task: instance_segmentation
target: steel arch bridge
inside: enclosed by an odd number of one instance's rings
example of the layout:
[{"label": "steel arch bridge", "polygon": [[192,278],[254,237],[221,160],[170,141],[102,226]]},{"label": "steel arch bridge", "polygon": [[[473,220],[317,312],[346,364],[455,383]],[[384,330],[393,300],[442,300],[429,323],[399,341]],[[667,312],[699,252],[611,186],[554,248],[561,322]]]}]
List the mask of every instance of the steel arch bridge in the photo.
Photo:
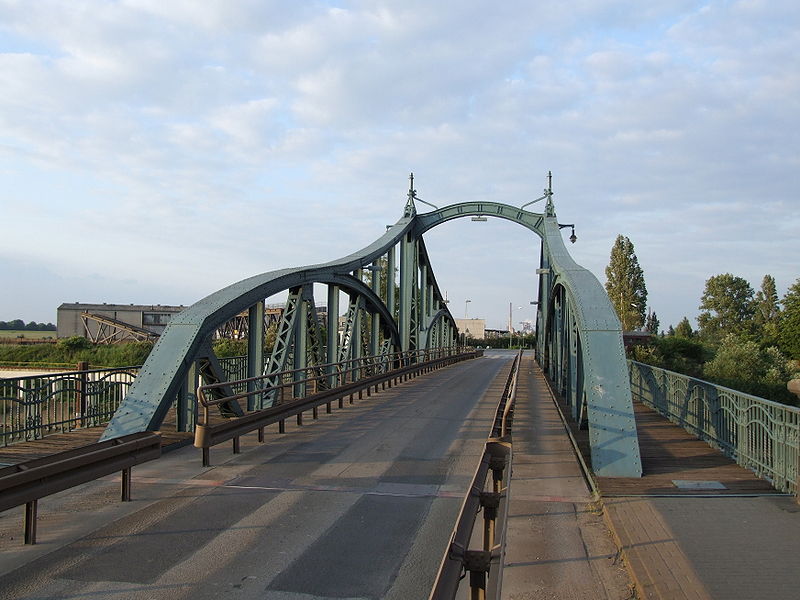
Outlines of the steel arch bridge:
[{"label": "steel arch bridge", "polygon": [[[300,369],[369,355],[390,357],[398,352],[451,347],[458,343],[457,327],[435,280],[422,235],[437,225],[462,217],[495,217],[517,223],[541,237],[537,320],[536,357],[556,390],[568,400],[573,417],[582,425],[588,425],[593,470],[598,476],[640,477],[642,470],[620,323],[603,287],[594,275],[573,261],[564,245],[549,188],[539,200],[546,200],[543,214],[496,202],[464,202],[417,214],[416,202],[428,203],[417,198],[412,181],[403,216],[372,244],[348,256],[322,264],[271,271],[240,281],[209,295],[175,316],[165,329],[101,439],[110,439],[138,431],[158,430],[170,408],[175,405],[179,430],[191,431],[196,417],[195,386],[199,377],[206,383],[220,383],[226,380],[210,342],[215,331],[227,321],[246,310],[249,321],[247,377],[266,376],[266,382],[288,368]],[[288,296],[271,354],[266,359],[263,347],[265,298],[288,290]],[[319,327],[314,300],[314,284],[327,285],[327,328]],[[249,398],[247,410],[269,407],[275,399],[269,391]],[[337,335],[340,291],[349,298],[342,335]],[[243,415],[243,409],[236,402],[220,406],[225,415]],[[222,386],[220,394],[233,395]]]}]

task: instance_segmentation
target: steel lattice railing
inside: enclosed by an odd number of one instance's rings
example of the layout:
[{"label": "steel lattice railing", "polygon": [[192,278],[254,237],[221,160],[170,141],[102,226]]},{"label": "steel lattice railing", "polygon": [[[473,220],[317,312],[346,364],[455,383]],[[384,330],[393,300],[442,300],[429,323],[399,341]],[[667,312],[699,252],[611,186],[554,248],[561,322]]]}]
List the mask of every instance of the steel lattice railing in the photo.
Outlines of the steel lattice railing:
[{"label": "steel lattice railing", "polygon": [[633,361],[628,361],[633,399],[641,402],[704,441],[717,448],[724,454],[772,483],[776,489],[797,494],[798,460],[800,453],[800,409],[747,394],[709,382]]},{"label": "steel lattice railing", "polygon": [[[81,427],[93,427],[108,424],[140,370],[140,365],[116,368],[80,370],[42,375],[0,379],[0,446],[7,446],[19,442],[36,440],[57,433],[65,433]],[[246,375],[247,360],[245,356],[218,359],[227,379],[234,380],[243,379]]]}]

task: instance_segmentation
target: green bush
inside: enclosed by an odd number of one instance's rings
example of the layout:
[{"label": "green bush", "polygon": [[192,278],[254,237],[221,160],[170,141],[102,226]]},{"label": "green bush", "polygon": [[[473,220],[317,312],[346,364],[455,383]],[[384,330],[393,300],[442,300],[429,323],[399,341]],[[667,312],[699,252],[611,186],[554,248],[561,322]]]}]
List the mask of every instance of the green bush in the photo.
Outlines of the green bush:
[{"label": "green bush", "polygon": [[146,342],[134,342],[111,345],[95,345],[85,338],[77,336],[60,340],[55,344],[15,345],[10,344],[0,346],[0,362],[20,364],[76,364],[82,361],[88,362],[91,367],[112,367],[135,366],[143,364],[153,347],[152,343]]}]

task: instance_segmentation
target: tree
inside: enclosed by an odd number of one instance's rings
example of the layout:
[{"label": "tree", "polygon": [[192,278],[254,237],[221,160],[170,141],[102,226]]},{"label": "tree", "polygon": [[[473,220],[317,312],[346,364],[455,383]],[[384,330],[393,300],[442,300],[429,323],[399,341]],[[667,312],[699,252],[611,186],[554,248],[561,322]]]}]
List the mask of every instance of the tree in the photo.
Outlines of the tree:
[{"label": "tree", "polygon": [[659,330],[660,322],[655,312],[650,312],[652,313],[648,313],[645,326],[645,330],[654,335],[657,335]]},{"label": "tree", "polygon": [[618,235],[611,251],[609,264],[606,268],[606,290],[620,320],[623,330],[628,331],[640,328],[645,324],[645,313],[647,301],[647,293],[643,273],[635,253],[633,243],[626,237]]},{"label": "tree", "polygon": [[777,345],[778,331],[778,323],[780,315],[780,310],[778,297],[776,289],[775,278],[768,274],[763,277],[760,291],[756,292],[753,302],[754,308],[754,323],[757,328],[762,346],[772,346]]},{"label": "tree", "polygon": [[768,368],[766,358],[756,342],[744,339],[733,334],[729,334],[723,338],[714,358],[704,365],[704,372],[707,377],[716,380],[731,380],[742,379],[750,381],[761,381]]},{"label": "tree", "polygon": [[687,317],[684,316],[682,320],[678,324],[675,329],[675,335],[681,337],[685,338],[690,339],[694,336],[694,332],[689,321]]},{"label": "tree", "polygon": [[713,343],[719,343],[726,336],[730,334],[740,335],[752,333],[752,325],[751,321],[754,315],[753,290],[745,279],[727,273],[713,276],[706,281],[705,290],[702,297],[700,307],[701,311],[697,319],[701,336]]},{"label": "tree", "polygon": [[786,403],[795,403],[796,399],[786,389],[786,382],[797,375],[791,362],[775,347],[763,348],[755,341],[729,333],[722,341],[714,358],[703,366],[705,378],[728,387],[758,396]]},{"label": "tree", "polygon": [[781,302],[783,306],[778,323],[778,328],[777,339],[779,347],[784,353],[793,359],[800,360],[800,277],[787,291]]},{"label": "tree", "polygon": [[776,320],[779,315],[780,310],[775,280],[773,276],[766,274],[763,279],[760,290],[755,294],[754,301],[754,317],[757,323],[761,324]]}]

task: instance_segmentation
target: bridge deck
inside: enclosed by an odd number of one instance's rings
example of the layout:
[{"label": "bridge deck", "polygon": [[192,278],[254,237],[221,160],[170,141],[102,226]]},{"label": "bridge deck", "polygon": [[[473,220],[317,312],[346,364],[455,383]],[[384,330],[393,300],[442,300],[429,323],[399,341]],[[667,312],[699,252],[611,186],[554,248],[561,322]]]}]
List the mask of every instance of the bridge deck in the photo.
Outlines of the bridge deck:
[{"label": "bridge deck", "polygon": [[[597,478],[596,482],[602,497],[607,522],[624,556],[640,599],[742,600],[755,598],[794,599],[800,586],[800,573],[796,568],[796,557],[800,551],[800,509],[792,498],[778,492],[769,484],[645,406],[636,403],[635,410],[644,474],[641,479]],[[571,421],[570,427],[588,464],[588,431],[579,431]],[[703,489],[701,482],[718,482],[725,489]],[[674,482],[697,482],[699,487],[680,487]]]},{"label": "bridge deck", "polygon": [[[752,472],[738,465],[734,461],[669,421],[651,409],[639,403],[634,404],[643,470],[643,476],[639,478],[597,478],[597,484],[603,497],[628,496],[686,496],[705,495],[780,494],[768,482],[758,477]],[[588,438],[588,430],[579,430],[571,423],[571,429],[588,464],[590,460]],[[710,489],[702,482],[720,483],[725,489]],[[561,403],[562,411],[567,412],[567,408]]]},{"label": "bridge deck", "polygon": [[133,469],[133,503],[117,503],[119,477],[110,476],[40,501],[38,545],[25,547],[20,540],[22,508],[0,513],[0,589],[9,597],[169,598],[283,598],[288,599],[324,597],[417,598],[427,596],[460,506],[479,459],[511,361],[511,353],[460,364],[421,376],[315,420],[307,419],[302,428],[287,420],[287,435],[277,435],[271,426],[264,444],[258,444],[255,433],[242,437],[242,454],[232,455],[229,444],[214,451],[211,468],[202,468],[198,449],[186,447]]}]

